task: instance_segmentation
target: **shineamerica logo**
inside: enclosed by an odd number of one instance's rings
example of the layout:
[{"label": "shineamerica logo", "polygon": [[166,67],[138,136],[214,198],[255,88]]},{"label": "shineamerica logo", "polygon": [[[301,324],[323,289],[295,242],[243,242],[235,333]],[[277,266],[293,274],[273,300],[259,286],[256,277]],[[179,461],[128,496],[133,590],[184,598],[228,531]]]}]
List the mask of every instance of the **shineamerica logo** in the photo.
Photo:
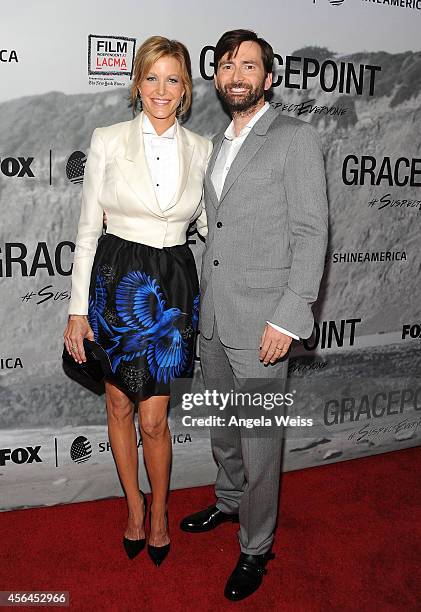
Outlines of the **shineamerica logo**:
[{"label": "shineamerica logo", "polygon": [[72,183],[79,184],[83,182],[84,172],[87,156],[86,158],[86,154],[80,151],[74,151],[70,156],[67,161],[66,166],[66,173],[67,177]]},{"label": "shineamerica logo", "polygon": [[407,261],[407,253],[404,251],[369,251],[365,252],[334,252],[331,257],[333,263],[359,263],[376,262],[374,263],[383,262]]},{"label": "shineamerica logo", "polygon": [[421,0],[361,0],[364,2],[368,2],[374,4],[381,4],[395,7],[406,8],[412,9],[421,10]]},{"label": "shineamerica logo", "polygon": [[72,460],[76,463],[82,463],[88,461],[91,457],[92,453],[92,449],[90,441],[86,437],[81,435],[74,439],[71,446],[70,451],[70,455]]}]

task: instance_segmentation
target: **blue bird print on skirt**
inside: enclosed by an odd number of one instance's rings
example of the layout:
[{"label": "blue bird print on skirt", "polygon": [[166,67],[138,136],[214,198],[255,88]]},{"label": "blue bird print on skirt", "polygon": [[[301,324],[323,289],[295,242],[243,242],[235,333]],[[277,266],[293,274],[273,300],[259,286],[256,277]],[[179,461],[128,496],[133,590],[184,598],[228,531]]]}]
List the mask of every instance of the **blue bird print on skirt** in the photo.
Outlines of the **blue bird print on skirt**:
[{"label": "blue bird print on skirt", "polygon": [[97,274],[95,286],[95,297],[89,296],[88,309],[88,320],[94,334],[94,340],[99,343],[99,336],[98,317],[102,318],[103,313],[105,309],[107,297],[107,292],[103,277],[101,274]]},{"label": "blue bird print on skirt", "polygon": [[199,316],[200,294],[197,294],[193,302],[192,324],[193,330],[197,332]]},{"label": "blue bird print on skirt", "polygon": [[115,303],[117,315],[126,324],[122,326],[108,325],[97,310],[97,316],[102,325],[113,339],[113,345],[107,351],[110,357],[113,371],[115,371],[121,360],[129,361],[146,354],[150,372],[158,382],[162,381],[166,383],[182,373],[188,362],[188,353],[186,343],[175,324],[178,319],[186,315],[178,308],[165,308],[165,301],[162,296],[157,281],[145,273],[138,271],[133,271],[123,277],[117,287]]}]

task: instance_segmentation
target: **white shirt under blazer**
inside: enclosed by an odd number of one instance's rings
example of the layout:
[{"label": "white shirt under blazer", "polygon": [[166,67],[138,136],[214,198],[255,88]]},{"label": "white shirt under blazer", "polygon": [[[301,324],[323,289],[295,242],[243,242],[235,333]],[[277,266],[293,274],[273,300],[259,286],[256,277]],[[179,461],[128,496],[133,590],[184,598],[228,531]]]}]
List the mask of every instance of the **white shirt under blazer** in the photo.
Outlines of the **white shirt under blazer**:
[{"label": "white shirt under blazer", "polygon": [[86,315],[88,311],[88,298],[91,272],[98,240],[102,233],[104,210],[107,216],[107,232],[127,240],[145,244],[157,248],[179,245],[186,243],[186,232],[189,225],[196,220],[198,230],[205,237],[207,233],[206,217],[202,201],[203,183],[206,166],[212,150],[212,142],[176,123],[176,135],[179,170],[176,192],[170,203],[163,210],[158,202],[145,153],[142,128],[144,115],[142,111],[135,119],[94,129],[85,168],[82,195],[82,203],[75,248],[72,275],[72,289],[68,313]]}]

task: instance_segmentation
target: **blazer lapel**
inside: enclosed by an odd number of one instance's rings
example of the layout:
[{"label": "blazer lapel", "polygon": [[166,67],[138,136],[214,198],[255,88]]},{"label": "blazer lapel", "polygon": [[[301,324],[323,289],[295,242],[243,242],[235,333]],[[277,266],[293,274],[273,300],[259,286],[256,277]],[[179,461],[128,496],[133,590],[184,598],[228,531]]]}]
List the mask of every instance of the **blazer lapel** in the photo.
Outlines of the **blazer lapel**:
[{"label": "blazer lapel", "polygon": [[132,121],[127,145],[125,158],[116,158],[117,163],[128,185],[135,194],[144,204],[149,210],[157,216],[163,217],[162,211],[156,198],[145,154],[142,129],[143,111]]},{"label": "blazer lapel", "polygon": [[179,165],[179,175],[177,188],[174,196],[169,205],[165,208],[165,212],[175,206],[180,199],[186,187],[189,171],[194,149],[194,144],[190,144],[186,133],[183,127],[179,123],[177,126],[177,145]]},{"label": "blazer lapel", "polygon": [[224,184],[219,203],[221,203],[232,186],[240,174],[249,163],[252,158],[263,145],[267,137],[265,137],[255,134],[252,129],[247,136],[233,162],[227,174]]},{"label": "blazer lapel", "polygon": [[205,181],[207,192],[210,196],[213,204],[216,209],[219,205],[219,201],[212,181],[211,177],[215,164],[218,155],[224,140],[224,132],[219,138],[218,138],[214,144],[213,150],[211,155],[205,175]]},{"label": "blazer lapel", "polygon": [[247,136],[234,160],[226,177],[220,199],[219,204],[223,201],[228,192],[241,173],[264,144],[267,138],[266,133],[274,119],[278,117],[278,113],[270,106],[263,115],[255,124]]}]

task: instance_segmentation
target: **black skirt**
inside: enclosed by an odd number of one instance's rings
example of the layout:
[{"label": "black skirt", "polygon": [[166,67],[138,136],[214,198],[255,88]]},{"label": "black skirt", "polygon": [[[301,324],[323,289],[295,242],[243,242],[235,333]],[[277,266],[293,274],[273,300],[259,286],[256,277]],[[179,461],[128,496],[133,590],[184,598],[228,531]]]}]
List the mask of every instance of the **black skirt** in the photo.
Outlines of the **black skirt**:
[{"label": "black skirt", "polygon": [[159,249],[139,243],[128,241],[112,234],[106,234],[100,237],[93,265],[90,285],[88,319],[94,333],[95,339],[106,351],[110,358],[113,374],[109,380],[121,389],[132,399],[138,400],[155,395],[169,395],[171,380],[181,377],[190,377],[193,371],[195,343],[198,321],[199,299],[199,286],[194,257],[187,244]]}]

